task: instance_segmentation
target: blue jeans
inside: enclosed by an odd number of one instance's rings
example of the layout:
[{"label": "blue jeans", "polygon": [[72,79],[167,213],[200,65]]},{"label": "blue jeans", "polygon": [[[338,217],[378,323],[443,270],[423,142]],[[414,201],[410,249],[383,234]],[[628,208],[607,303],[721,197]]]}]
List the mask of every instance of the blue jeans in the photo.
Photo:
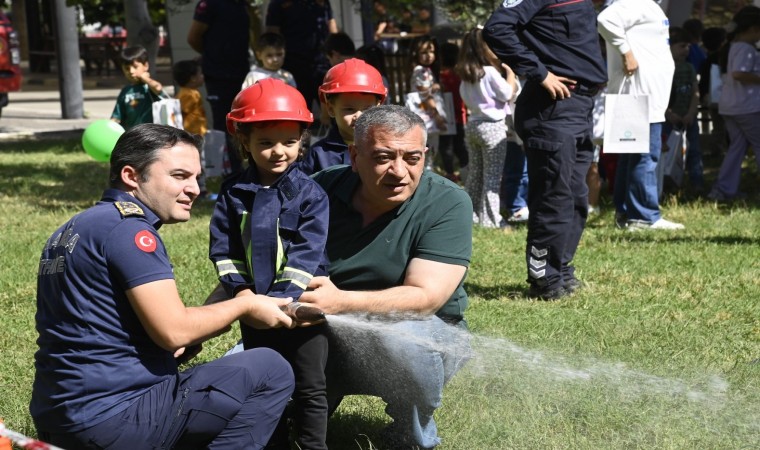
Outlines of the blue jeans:
[{"label": "blue jeans", "polygon": [[507,147],[506,158],[504,163],[501,193],[502,208],[514,213],[527,206],[528,182],[527,159],[522,147],[518,143],[511,141],[507,141]]},{"label": "blue jeans", "polygon": [[328,322],[329,355],[326,373],[328,398],[333,411],[345,395],[371,395],[380,397],[387,403],[386,412],[394,421],[392,428],[397,437],[406,445],[418,445],[424,448],[434,447],[440,444],[433,413],[440,406],[444,386],[471,356],[468,333],[463,324],[451,326],[435,316],[415,320],[356,319],[355,316],[337,316]]},{"label": "blue jeans", "polygon": [[620,154],[617,165],[613,198],[617,213],[625,213],[627,220],[638,220],[652,224],[661,218],[659,207],[656,169],[661,153],[662,139],[661,135],[662,129],[662,123],[650,123],[650,149],[648,154]]}]

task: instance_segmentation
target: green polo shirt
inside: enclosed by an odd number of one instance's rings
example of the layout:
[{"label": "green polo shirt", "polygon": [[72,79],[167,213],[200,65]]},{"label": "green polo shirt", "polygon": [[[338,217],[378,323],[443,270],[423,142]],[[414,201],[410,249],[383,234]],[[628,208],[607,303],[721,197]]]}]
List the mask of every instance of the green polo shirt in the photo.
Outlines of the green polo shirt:
[{"label": "green polo shirt", "polygon": [[[468,267],[472,252],[472,206],[470,198],[462,188],[440,176],[424,171],[416,192],[404,203],[383,215],[367,226],[362,227],[362,215],[351,206],[352,195],[359,184],[358,175],[348,166],[336,166],[315,174],[314,178],[326,191],[330,199],[330,218],[327,251],[330,262],[329,271],[330,277],[337,287],[346,290],[380,290],[401,285],[404,281],[406,269],[411,259],[418,258]],[[436,314],[445,319],[461,320],[469,301],[461,282],[451,297]]]}]

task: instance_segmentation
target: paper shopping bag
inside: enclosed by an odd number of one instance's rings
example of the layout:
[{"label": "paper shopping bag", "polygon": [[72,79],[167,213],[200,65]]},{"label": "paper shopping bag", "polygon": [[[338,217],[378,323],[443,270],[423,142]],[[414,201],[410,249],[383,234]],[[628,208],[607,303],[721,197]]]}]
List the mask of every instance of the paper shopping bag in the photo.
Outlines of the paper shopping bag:
[{"label": "paper shopping bag", "polygon": [[719,103],[720,97],[722,90],[722,77],[720,69],[720,66],[716,64],[712,64],[710,68],[710,72],[709,79],[710,80],[708,104],[712,104],[716,105]]},{"label": "paper shopping bag", "polygon": [[162,98],[152,103],[153,123],[172,126],[176,128],[183,129],[183,120],[180,103],[179,99],[169,98]]},{"label": "paper shopping bag", "polygon": [[204,170],[206,177],[219,177],[224,175],[224,155],[227,150],[226,141],[226,135],[223,131],[211,129],[204,136],[203,150]]},{"label": "paper shopping bag", "polygon": [[[418,92],[412,92],[405,95],[405,106],[416,113],[424,121],[428,133],[451,134],[456,134],[456,127],[453,103],[453,97],[451,93],[436,93],[432,95],[436,102],[436,109],[439,115],[446,119],[446,129],[440,129],[437,125],[434,119],[431,111],[427,111]],[[449,100],[448,105],[446,100],[447,96]]]},{"label": "paper shopping bag", "polygon": [[687,144],[684,131],[673,129],[669,135],[663,148],[662,154],[657,167],[661,167],[662,177],[665,186],[680,188],[683,181],[685,170],[685,163]]},{"label": "paper shopping bag", "polygon": [[[649,153],[650,142],[649,129],[649,115],[648,96],[640,93],[625,93],[619,92],[618,94],[607,94],[605,100],[604,134],[603,147],[605,153]],[[624,85],[631,84],[628,79],[622,83],[620,91],[622,91]]]}]

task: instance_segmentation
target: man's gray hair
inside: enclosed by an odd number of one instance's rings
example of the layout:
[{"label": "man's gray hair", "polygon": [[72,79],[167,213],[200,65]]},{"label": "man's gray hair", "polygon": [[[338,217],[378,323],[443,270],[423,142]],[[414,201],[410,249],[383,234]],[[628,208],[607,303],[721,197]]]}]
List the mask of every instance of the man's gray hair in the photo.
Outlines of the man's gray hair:
[{"label": "man's gray hair", "polygon": [[427,132],[424,121],[415,113],[406,107],[395,105],[381,105],[370,108],[363,112],[356,122],[354,128],[354,134],[355,142],[361,146],[365,144],[368,137],[373,130],[380,129],[397,136],[407,133],[416,127],[422,128],[424,140],[423,145],[426,145],[427,137]]}]

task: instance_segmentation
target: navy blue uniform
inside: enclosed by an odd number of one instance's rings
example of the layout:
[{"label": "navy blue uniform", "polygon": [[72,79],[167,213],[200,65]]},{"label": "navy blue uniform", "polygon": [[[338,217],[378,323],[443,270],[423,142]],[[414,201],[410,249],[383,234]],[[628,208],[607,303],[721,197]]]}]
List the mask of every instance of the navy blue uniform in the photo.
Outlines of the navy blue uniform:
[{"label": "navy blue uniform", "polygon": [[[217,202],[211,221],[210,259],[215,263],[220,281],[230,297],[243,288],[249,288],[257,293],[277,297],[298,299],[314,275],[326,275],[327,258],[325,252],[329,214],[329,202],[324,189],[293,165],[270,187],[260,185],[257,167],[252,162],[248,169],[236,179],[229,180]],[[293,396],[296,423],[299,429],[299,446],[308,449],[326,449],[327,407],[325,368],[327,357],[327,341],[325,325],[288,329],[257,330],[241,323],[243,342],[245,349],[264,347],[275,349],[291,363],[296,380],[296,387]],[[286,417],[272,438],[271,445],[285,445],[287,441]]]},{"label": "navy blue uniform", "polygon": [[278,27],[281,35],[286,39],[286,50],[283,68],[293,74],[299,91],[301,92],[310,108],[313,100],[317,98],[317,92],[325,74],[330,67],[323,48],[325,40],[329,34],[329,24],[333,17],[333,13],[330,2],[326,0],[321,5],[315,0],[271,0],[268,6],[265,22],[267,27]]},{"label": "navy blue uniform", "polygon": [[[505,0],[484,26],[483,38],[495,54],[518,74],[528,79],[517,101],[515,115],[515,129],[524,142],[528,164],[529,184],[528,205],[530,212],[526,250],[529,282],[533,292],[543,297],[560,296],[575,285],[574,268],[570,265],[584,229],[587,215],[587,189],[585,178],[593,156],[592,134],[593,126],[592,118],[593,96],[607,80],[605,63],[601,53],[596,28],[595,11],[591,0]],[[571,97],[555,101],[540,84],[550,71],[557,76],[569,78],[578,82],[575,86],[569,85]]]},{"label": "navy blue uniform", "polygon": [[[249,70],[249,42],[250,24],[247,2],[240,0],[199,0],[194,11],[193,19],[208,26],[203,36],[202,67],[207,98],[212,110],[212,120],[214,129],[226,132],[226,114],[230,111],[233,100],[239,91]],[[242,161],[236,151],[228,152],[232,172],[236,173],[242,170]],[[228,135],[227,148],[232,149],[237,148]]]},{"label": "navy blue uniform", "polygon": [[309,176],[324,169],[338,165],[351,165],[350,156],[348,150],[348,146],[340,134],[339,130],[336,123],[332,120],[332,125],[326,137],[317,142],[312,146],[299,164],[299,168]]},{"label": "navy blue uniform", "polygon": [[[141,324],[126,295],[127,290],[155,281],[175,278],[163,243],[156,230],[162,225],[157,216],[132,196],[120,190],[108,189],[99,203],[74,217],[56,231],[45,244],[39,264],[36,323],[39,349],[35,355],[35,374],[30,411],[41,438],[66,448],[81,448],[94,444],[116,449],[169,448],[180,443],[235,448],[257,448],[250,438],[266,442],[292,391],[292,373],[285,361],[273,352],[250,352],[233,360],[223,359],[179,374],[173,353],[156,345]],[[233,419],[252,424],[253,430],[240,433],[226,428]],[[229,400],[223,403],[206,402],[210,391]]]}]

